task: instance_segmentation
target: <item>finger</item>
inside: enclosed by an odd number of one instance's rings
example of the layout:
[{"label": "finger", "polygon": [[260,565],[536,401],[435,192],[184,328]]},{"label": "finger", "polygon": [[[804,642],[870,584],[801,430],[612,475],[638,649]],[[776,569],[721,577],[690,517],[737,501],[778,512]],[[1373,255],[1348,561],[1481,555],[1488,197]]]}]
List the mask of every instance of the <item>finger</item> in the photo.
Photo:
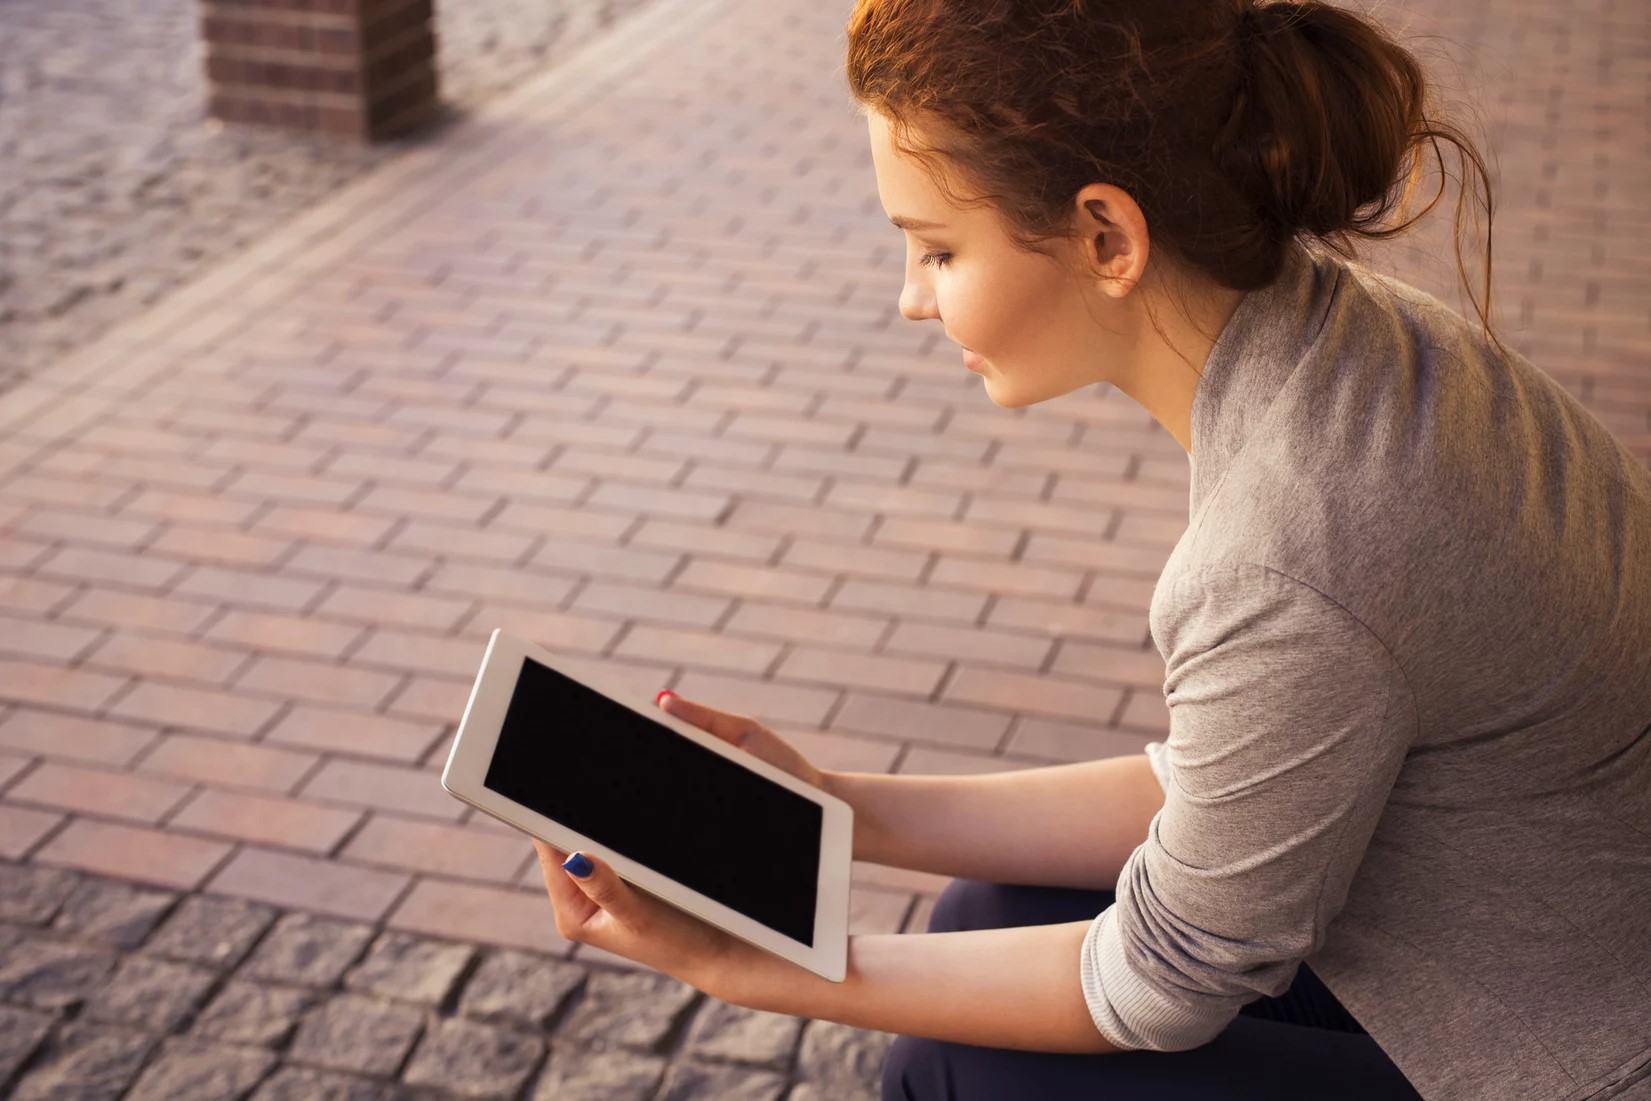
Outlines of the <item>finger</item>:
[{"label": "finger", "polygon": [[580,876],[564,861],[562,874],[593,903],[623,924],[636,929],[641,913],[641,907],[635,891],[621,879],[608,863],[587,852],[578,851],[568,859],[577,866],[581,857],[589,867],[588,875]]},{"label": "finger", "polygon": [[661,707],[668,712],[737,745],[741,743],[755,724],[751,719],[710,708],[672,693],[661,698]]},{"label": "finger", "polygon": [[560,920],[565,920],[570,927],[578,927],[594,913],[595,907],[589,897],[568,881],[570,877],[561,867],[568,853],[537,838],[532,838],[543,876],[554,910]]}]

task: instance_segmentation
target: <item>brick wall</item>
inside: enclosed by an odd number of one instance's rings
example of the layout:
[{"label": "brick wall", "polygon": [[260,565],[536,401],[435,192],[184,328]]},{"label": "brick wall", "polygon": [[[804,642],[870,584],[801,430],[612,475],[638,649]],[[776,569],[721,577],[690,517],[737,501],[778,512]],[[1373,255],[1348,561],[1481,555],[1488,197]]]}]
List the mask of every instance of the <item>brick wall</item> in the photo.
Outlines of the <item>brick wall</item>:
[{"label": "brick wall", "polygon": [[209,114],[226,121],[274,126],[369,141],[395,137],[429,120],[437,105],[437,66],[432,0],[203,0],[201,24],[210,89]]}]

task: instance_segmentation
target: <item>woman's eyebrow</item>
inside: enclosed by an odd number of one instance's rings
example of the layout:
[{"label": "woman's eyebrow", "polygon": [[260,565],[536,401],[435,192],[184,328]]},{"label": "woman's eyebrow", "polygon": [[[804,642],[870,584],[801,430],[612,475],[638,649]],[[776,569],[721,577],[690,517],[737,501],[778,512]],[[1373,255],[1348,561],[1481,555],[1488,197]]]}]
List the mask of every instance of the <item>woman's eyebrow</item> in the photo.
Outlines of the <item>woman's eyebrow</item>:
[{"label": "woman's eyebrow", "polygon": [[889,221],[897,228],[912,231],[917,231],[946,228],[944,225],[903,216],[890,216]]}]

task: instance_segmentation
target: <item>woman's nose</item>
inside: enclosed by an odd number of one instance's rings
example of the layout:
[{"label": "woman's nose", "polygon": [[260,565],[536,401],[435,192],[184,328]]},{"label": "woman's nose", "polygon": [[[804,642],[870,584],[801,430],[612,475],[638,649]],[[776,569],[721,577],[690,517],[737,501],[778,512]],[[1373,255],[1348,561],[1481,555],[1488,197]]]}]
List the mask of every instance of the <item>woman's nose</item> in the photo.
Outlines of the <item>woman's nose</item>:
[{"label": "woman's nose", "polygon": [[906,320],[915,321],[938,318],[938,312],[935,307],[933,296],[924,288],[918,284],[908,283],[902,290],[899,307],[902,315]]}]

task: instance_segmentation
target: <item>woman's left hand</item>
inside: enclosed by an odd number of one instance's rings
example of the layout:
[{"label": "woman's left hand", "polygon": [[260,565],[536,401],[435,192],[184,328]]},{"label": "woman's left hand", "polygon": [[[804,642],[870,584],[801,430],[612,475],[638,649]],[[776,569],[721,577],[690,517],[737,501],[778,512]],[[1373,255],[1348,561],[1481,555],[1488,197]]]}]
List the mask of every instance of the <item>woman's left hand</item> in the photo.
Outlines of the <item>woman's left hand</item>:
[{"label": "woman's left hand", "polygon": [[610,865],[587,852],[581,854],[593,866],[589,877],[579,878],[562,866],[569,854],[533,837],[553,909],[558,933],[567,940],[587,944],[629,959],[714,994],[718,977],[727,973],[743,941],[623,881]]}]

